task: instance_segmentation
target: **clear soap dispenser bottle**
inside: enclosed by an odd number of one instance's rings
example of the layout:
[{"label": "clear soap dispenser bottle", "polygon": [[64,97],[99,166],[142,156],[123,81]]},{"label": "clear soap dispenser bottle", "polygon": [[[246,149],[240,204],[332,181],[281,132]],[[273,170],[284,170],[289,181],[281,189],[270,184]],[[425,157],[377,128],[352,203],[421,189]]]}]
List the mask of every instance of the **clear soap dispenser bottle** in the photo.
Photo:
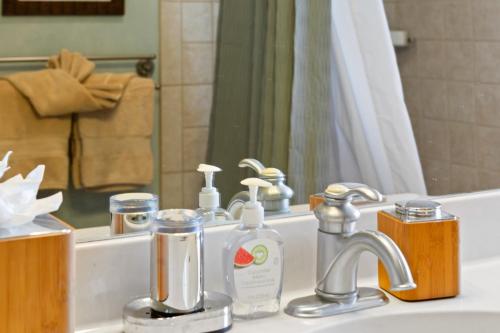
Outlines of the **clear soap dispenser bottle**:
[{"label": "clear soap dispenser bottle", "polygon": [[241,224],[230,233],[223,250],[224,273],[226,293],[233,297],[233,314],[235,318],[250,319],[264,317],[276,314],[279,310],[283,279],[283,242],[279,233],[264,224],[264,210],[262,204],[257,201],[258,188],[273,186],[269,182],[256,178],[247,178],[240,183],[249,187],[250,201],[246,202],[243,208]]},{"label": "clear soap dispenser bottle", "polygon": [[197,171],[205,174],[205,187],[202,188],[199,194],[199,208],[196,212],[202,217],[205,224],[215,224],[228,221],[233,220],[232,216],[224,209],[220,207],[220,195],[216,188],[213,185],[214,173],[222,171],[221,169],[215,166],[204,164],[199,164]]}]

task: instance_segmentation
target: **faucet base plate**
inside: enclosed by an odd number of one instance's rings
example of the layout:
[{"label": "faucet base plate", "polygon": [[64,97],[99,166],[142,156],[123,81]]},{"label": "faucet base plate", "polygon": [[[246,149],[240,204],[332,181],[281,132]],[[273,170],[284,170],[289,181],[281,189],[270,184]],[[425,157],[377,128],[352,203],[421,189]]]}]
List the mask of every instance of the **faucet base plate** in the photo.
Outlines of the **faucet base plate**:
[{"label": "faucet base plate", "polygon": [[358,295],[356,300],[352,304],[330,301],[324,299],[316,295],[312,295],[292,300],[285,309],[285,313],[294,317],[307,318],[317,318],[331,316],[349,312],[357,311],[380,306],[387,304],[389,300],[385,294],[380,289],[360,287],[358,290]]},{"label": "faucet base plate", "polygon": [[125,306],[123,315],[124,333],[183,333],[226,332],[232,327],[232,302],[231,298],[223,294],[212,292],[205,292],[204,303],[204,310],[196,312],[167,317],[163,317],[155,316],[151,306],[151,300],[149,297],[139,298],[134,300]]}]

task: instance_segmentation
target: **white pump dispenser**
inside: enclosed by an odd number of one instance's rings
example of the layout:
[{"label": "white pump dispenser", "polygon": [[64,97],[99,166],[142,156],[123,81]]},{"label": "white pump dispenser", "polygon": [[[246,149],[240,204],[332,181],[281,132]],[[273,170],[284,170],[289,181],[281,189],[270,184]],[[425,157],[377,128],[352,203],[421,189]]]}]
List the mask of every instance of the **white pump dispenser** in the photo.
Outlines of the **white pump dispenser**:
[{"label": "white pump dispenser", "polygon": [[206,164],[199,164],[197,171],[205,174],[205,187],[202,188],[199,194],[199,207],[198,212],[203,218],[206,223],[214,223],[217,221],[225,221],[232,220],[231,215],[226,211],[220,207],[220,194],[215,186],[213,186],[214,173],[222,171],[219,167]]},{"label": "white pump dispenser", "polygon": [[240,182],[241,184],[249,187],[249,194],[250,200],[246,202],[243,208],[242,217],[242,222],[246,227],[257,226],[262,225],[264,221],[264,209],[261,203],[257,199],[257,195],[259,187],[270,187],[273,185],[271,183],[266,181],[259,178],[248,178]]},{"label": "white pump dispenser", "polygon": [[283,281],[283,241],[277,231],[264,224],[264,209],[262,205],[257,199],[258,187],[269,187],[273,184],[259,178],[247,178],[240,183],[249,187],[250,200],[244,204],[241,224],[234,228],[228,236],[225,243],[223,252],[224,272],[226,293],[233,298],[233,314],[234,318],[253,319],[273,315],[279,312],[281,292]]},{"label": "white pump dispenser", "polygon": [[199,164],[197,171],[204,173],[205,177],[205,185],[199,194],[199,207],[202,208],[213,209],[219,207],[220,203],[220,195],[216,188],[213,185],[214,173],[222,171],[223,170],[218,167],[206,164]]}]

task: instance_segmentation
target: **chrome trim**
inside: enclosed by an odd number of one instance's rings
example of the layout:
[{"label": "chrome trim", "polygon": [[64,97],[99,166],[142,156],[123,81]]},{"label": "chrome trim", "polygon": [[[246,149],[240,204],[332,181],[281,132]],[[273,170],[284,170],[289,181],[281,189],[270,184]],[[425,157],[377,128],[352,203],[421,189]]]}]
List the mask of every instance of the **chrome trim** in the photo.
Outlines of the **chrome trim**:
[{"label": "chrome trim", "polygon": [[327,300],[317,295],[312,295],[295,299],[288,304],[284,311],[289,315],[302,318],[319,318],[329,316],[381,306],[387,304],[389,301],[386,295],[378,289],[360,287],[355,302],[346,306],[346,304],[341,302]]},{"label": "chrome trim", "polygon": [[149,297],[141,298],[135,300],[128,304],[124,309],[123,321],[124,325],[124,333],[190,333],[213,332],[223,332],[229,330],[232,325],[232,303],[231,298],[223,294],[212,292],[208,292],[204,294],[205,302],[205,307],[203,311],[188,314],[165,317],[161,316],[155,316],[151,306],[151,301]]}]

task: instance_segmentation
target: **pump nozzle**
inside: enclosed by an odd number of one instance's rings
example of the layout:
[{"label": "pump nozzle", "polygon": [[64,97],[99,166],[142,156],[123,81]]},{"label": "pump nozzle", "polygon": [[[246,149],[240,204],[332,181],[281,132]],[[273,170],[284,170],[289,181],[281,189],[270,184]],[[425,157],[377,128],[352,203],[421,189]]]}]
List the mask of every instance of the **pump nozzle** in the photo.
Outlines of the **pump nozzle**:
[{"label": "pump nozzle", "polygon": [[270,187],[273,185],[271,183],[266,181],[259,178],[248,178],[240,182],[241,184],[249,187],[249,194],[250,200],[244,206],[242,216],[242,221],[244,225],[249,226],[258,226],[262,224],[264,220],[264,210],[261,203],[257,201],[257,196],[259,187]]},{"label": "pump nozzle", "polygon": [[222,171],[219,167],[214,166],[205,164],[199,164],[197,171],[199,172],[203,172],[205,176],[205,187],[203,187],[199,195],[199,204],[200,208],[215,208],[219,207],[220,199],[219,193],[218,193],[216,188],[213,185],[214,173]]},{"label": "pump nozzle", "polygon": [[199,164],[197,171],[199,172],[203,172],[205,175],[205,181],[206,183],[205,188],[208,189],[212,189],[213,183],[213,175],[215,172],[219,172],[223,170],[218,167],[214,166],[205,164]]},{"label": "pump nozzle", "polygon": [[248,178],[241,181],[241,184],[249,187],[249,192],[250,200],[249,202],[253,203],[257,203],[257,198],[258,188],[261,187],[271,187],[272,185],[271,183],[266,181],[259,178]]}]

